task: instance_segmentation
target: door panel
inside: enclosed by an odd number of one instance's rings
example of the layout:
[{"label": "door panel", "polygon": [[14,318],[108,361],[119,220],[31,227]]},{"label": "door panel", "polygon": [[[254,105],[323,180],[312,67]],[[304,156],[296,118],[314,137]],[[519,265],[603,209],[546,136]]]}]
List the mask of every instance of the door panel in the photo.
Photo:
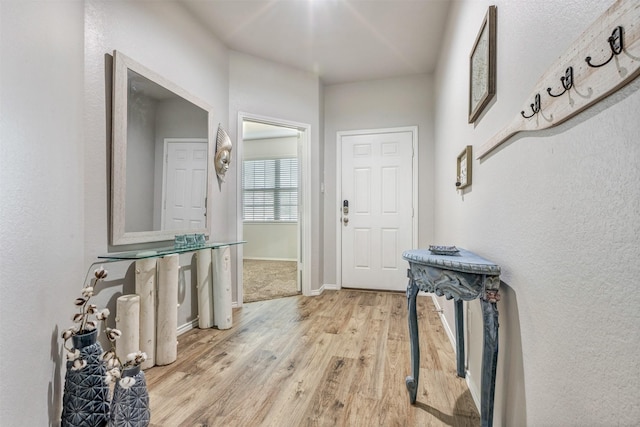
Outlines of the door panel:
[{"label": "door panel", "polygon": [[404,290],[406,286],[406,267],[401,257],[402,251],[412,247],[413,225],[413,133],[408,131],[341,136],[341,200],[348,203],[348,211],[341,214],[341,270],[342,287],[348,287],[382,290]]},{"label": "door panel", "polygon": [[167,230],[176,229],[191,229],[204,228],[206,223],[206,201],[203,195],[206,194],[207,158],[207,141],[203,142],[166,142],[166,166],[165,187],[163,191],[164,202],[163,213],[163,229]]}]

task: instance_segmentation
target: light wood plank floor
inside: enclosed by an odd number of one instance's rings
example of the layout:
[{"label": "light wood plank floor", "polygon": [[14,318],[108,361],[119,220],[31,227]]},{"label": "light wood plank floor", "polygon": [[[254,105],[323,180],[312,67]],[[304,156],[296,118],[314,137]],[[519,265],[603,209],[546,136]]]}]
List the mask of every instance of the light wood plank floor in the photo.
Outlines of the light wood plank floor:
[{"label": "light wood plank floor", "polygon": [[179,337],[178,360],[170,365],[145,370],[150,395],[151,427],[198,426],[239,426],[243,427],[264,426],[479,426],[479,415],[464,380],[456,376],[455,356],[430,297],[417,297],[421,350],[421,368],[417,404],[410,405],[404,377],[410,373],[410,352],[408,338],[406,298],[405,293],[366,292],[343,289],[339,291],[327,291],[316,297],[297,296],[245,304],[243,308],[234,310],[234,327],[227,331],[194,329]]}]

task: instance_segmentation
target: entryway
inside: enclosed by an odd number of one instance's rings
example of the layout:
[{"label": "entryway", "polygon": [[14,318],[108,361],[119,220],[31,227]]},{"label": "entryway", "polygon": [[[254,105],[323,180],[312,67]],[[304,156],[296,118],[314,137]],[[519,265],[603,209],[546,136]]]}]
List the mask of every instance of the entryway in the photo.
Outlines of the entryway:
[{"label": "entryway", "polygon": [[308,129],[303,125],[256,116],[240,115],[239,122],[242,127],[242,146],[239,167],[241,171],[239,208],[242,215],[242,223],[239,229],[243,240],[247,242],[243,247],[241,262],[243,290],[239,294],[239,302],[251,302],[300,294],[304,286],[304,263],[301,255],[304,242],[302,226],[305,211],[303,192],[304,174],[309,172],[304,166]]},{"label": "entryway", "polygon": [[338,214],[337,259],[339,287],[400,291],[406,289],[406,265],[401,256],[404,250],[413,248],[417,238],[417,214],[415,205],[417,184],[417,127],[338,132],[337,138],[338,174]]}]

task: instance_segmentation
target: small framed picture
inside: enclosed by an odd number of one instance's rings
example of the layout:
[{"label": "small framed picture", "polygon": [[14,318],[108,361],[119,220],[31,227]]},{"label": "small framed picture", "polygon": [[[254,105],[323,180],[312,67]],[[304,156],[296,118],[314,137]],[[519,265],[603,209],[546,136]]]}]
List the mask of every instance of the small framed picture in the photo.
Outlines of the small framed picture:
[{"label": "small framed picture", "polygon": [[471,185],[472,181],[472,146],[468,145],[457,157],[457,164],[456,187],[458,189],[463,189]]},{"label": "small framed picture", "polygon": [[470,55],[469,114],[469,123],[474,123],[480,115],[486,106],[496,93],[496,23],[497,9],[495,5],[491,5],[488,10],[476,39]]}]

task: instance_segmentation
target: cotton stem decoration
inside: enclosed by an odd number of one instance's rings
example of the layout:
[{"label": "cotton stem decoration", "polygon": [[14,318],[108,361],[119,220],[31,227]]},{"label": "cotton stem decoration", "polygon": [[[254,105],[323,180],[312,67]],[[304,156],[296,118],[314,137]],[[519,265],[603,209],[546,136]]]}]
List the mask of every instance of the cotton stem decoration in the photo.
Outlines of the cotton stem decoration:
[{"label": "cotton stem decoration", "polygon": [[67,351],[67,359],[73,363],[72,370],[80,370],[86,366],[86,361],[82,360],[80,355],[80,351],[76,348],[68,346],[68,342],[72,337],[89,333],[97,329],[99,321],[106,321],[110,313],[107,308],[99,310],[95,304],[90,303],[90,299],[94,294],[94,287],[108,275],[107,271],[101,267],[94,272],[95,278],[94,286],[85,286],[82,290],[82,296],[75,299],[73,304],[79,309],[72,317],[75,326],[63,331],[62,336],[64,342],[63,346]]},{"label": "cotton stem decoration", "polygon": [[[110,314],[107,308],[99,310],[95,304],[90,303],[90,299],[94,296],[94,287],[107,277],[108,271],[101,267],[94,271],[95,281],[94,286],[85,286],[82,290],[82,296],[75,299],[74,304],[78,308],[78,312],[73,315],[72,320],[76,325],[62,332],[63,345],[67,352],[67,359],[72,362],[71,369],[75,371],[84,369],[87,365],[87,361],[82,358],[80,350],[76,348],[68,346],[68,341],[74,336],[86,334],[98,329],[98,322],[102,321],[104,332],[111,345],[110,349],[102,354],[101,358],[106,367],[107,373],[105,382],[110,383],[120,379],[122,370],[131,367],[138,366],[145,361],[147,357],[146,353],[138,351],[127,355],[125,364],[117,357],[115,348],[116,342],[122,334],[119,329],[106,327],[106,321]],[[131,378],[120,382],[124,389],[131,385]]]},{"label": "cotton stem decoration", "polygon": [[229,168],[231,159],[232,143],[230,138],[222,126],[219,126],[217,134],[216,151],[214,161],[217,176],[220,182],[225,182],[225,175]]}]

